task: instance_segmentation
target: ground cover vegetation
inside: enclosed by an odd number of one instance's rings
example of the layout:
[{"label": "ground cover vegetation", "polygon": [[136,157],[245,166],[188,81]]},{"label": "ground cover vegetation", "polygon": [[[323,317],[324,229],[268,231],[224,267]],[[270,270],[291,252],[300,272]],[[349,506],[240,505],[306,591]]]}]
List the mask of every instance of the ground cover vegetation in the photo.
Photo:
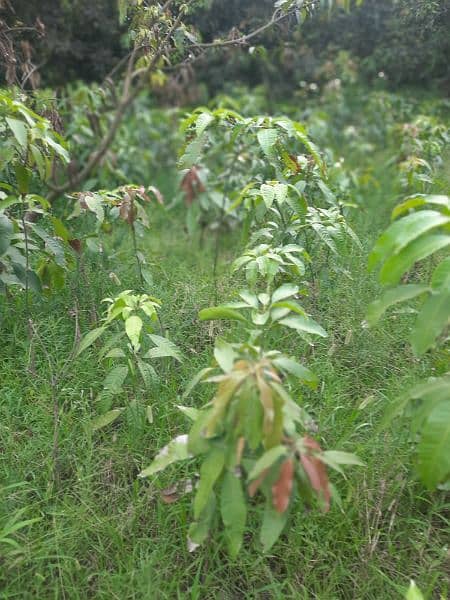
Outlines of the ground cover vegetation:
[{"label": "ground cover vegetation", "polygon": [[[450,314],[450,153],[450,106],[442,90],[448,85],[448,40],[443,31],[449,12],[445,2],[321,2],[297,0],[233,3],[223,12],[220,2],[185,1],[62,4],[57,10],[3,0],[0,33],[5,85],[0,91],[0,326],[3,336],[0,371],[0,591],[1,597],[76,598],[448,598],[449,591],[450,387],[448,333]],[[88,13],[92,17],[86,31],[77,31]],[[102,39],[102,54],[92,54]],[[435,89],[420,89],[425,80]]]}]

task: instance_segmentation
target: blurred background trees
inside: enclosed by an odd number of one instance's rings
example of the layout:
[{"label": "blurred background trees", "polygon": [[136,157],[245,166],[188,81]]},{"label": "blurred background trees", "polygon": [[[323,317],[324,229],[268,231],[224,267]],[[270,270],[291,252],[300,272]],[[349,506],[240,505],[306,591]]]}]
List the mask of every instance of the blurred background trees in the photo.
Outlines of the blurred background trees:
[{"label": "blurred background trees", "polygon": [[[244,53],[233,50],[210,57],[199,65],[197,76],[210,93],[219,92],[228,78],[254,86],[270,79],[272,88],[284,94],[288,88],[297,88],[301,80],[315,81],[332,76],[330,66],[344,49],[358,68],[360,76],[370,82],[383,73],[388,85],[393,88],[404,85],[433,83],[447,90],[450,85],[450,3],[446,0],[366,0],[361,7],[355,7],[349,15],[342,11],[324,11],[299,29],[292,22],[270,30],[254,42],[262,44]],[[39,24],[42,30],[21,35],[22,50],[39,72],[43,85],[58,85],[70,79],[101,80],[126,52],[125,31],[119,24],[116,2],[109,0],[54,0],[48,3],[37,0],[0,0],[0,17],[9,28]],[[203,7],[192,19],[192,26],[200,33],[203,40],[211,40],[227,33],[238,24],[238,29],[247,29],[270,15],[274,0],[210,0],[205,0]]]}]

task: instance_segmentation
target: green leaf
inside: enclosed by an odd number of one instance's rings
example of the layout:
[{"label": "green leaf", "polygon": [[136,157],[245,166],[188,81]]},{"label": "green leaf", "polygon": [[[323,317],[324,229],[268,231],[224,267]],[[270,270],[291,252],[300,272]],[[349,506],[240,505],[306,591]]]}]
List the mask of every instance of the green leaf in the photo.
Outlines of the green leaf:
[{"label": "green leaf", "polygon": [[225,452],[223,448],[214,447],[207,455],[204,460],[200,469],[200,478],[194,502],[194,517],[197,521],[204,510],[212,493],[214,485],[222,473],[225,462]]},{"label": "green leaf", "polygon": [[192,421],[196,421],[200,414],[200,410],[193,407],[190,407],[181,405],[177,405],[177,407],[186,417]]},{"label": "green leaf", "polygon": [[358,458],[355,454],[342,451],[325,451],[320,454],[320,460],[332,468],[340,472],[341,472],[340,465],[365,466],[365,463]]},{"label": "green leaf", "polygon": [[217,338],[215,345],[214,352],[214,356],[217,362],[222,369],[226,373],[231,372],[235,360],[237,356],[232,346],[227,342],[221,338]]},{"label": "green leaf", "polygon": [[433,290],[441,291],[450,288],[450,255],[440,263],[436,268],[434,272],[432,277],[431,284]]},{"label": "green leaf", "polygon": [[414,298],[430,290],[429,287],[425,285],[415,284],[410,284],[408,285],[402,285],[392,289],[387,290],[381,297],[373,302],[368,306],[366,318],[370,326],[373,327],[380,319],[387,309],[394,305]]},{"label": "green leaf", "polygon": [[96,217],[100,224],[103,223],[105,217],[104,210],[101,198],[95,195],[87,194],[84,196],[84,200],[90,211],[94,213]]},{"label": "green leaf", "polygon": [[278,140],[278,133],[276,129],[263,129],[257,133],[257,137],[259,144],[265,155],[269,158],[273,158],[273,151],[274,147]]},{"label": "green leaf", "polygon": [[440,399],[445,400],[450,397],[450,375],[437,378],[431,378],[409,390],[399,398],[397,398],[387,410],[380,425],[380,429],[391,423],[394,418],[402,413],[411,400],[421,400],[425,403],[435,404]]},{"label": "green leaf", "polygon": [[125,324],[125,330],[127,335],[130,340],[133,347],[136,351],[139,347],[140,343],[140,336],[142,331],[143,323],[141,318],[136,315],[132,315],[126,319]]},{"label": "green leaf", "polygon": [[422,235],[440,226],[450,223],[450,217],[444,215],[436,211],[428,210],[424,210],[407,216],[392,224],[378,240],[369,258],[369,270],[372,270],[379,262],[383,262],[392,254],[397,254],[410,243]]},{"label": "green leaf", "polygon": [[417,195],[406,200],[394,208],[392,215],[392,220],[396,219],[411,210],[430,204],[441,206],[450,210],[450,199],[448,196],[440,195]]},{"label": "green leaf", "polygon": [[29,190],[29,186],[31,178],[31,170],[20,164],[15,165],[15,173],[17,181],[18,190],[20,194],[28,194]]},{"label": "green leaf", "polygon": [[106,413],[95,418],[91,423],[92,431],[96,431],[105,427],[117,420],[117,418],[121,415],[125,408],[117,408],[119,409],[114,409]]},{"label": "green leaf", "polygon": [[438,484],[443,482],[450,474],[450,397],[445,401],[440,402],[433,410],[429,416],[422,431],[421,439],[418,448],[418,470],[421,478],[424,483],[430,490],[435,488]]},{"label": "green leaf", "polygon": [[194,377],[189,383],[184,392],[182,398],[184,399],[188,397],[192,391],[197,385],[214,371],[214,369],[210,367],[206,367],[197,373]]},{"label": "green leaf", "polygon": [[125,381],[128,374],[128,365],[118,365],[111,370],[106,376],[103,383],[103,388],[112,394],[116,394],[121,392],[122,387]]},{"label": "green leaf", "polygon": [[163,448],[155,458],[150,466],[137,475],[142,478],[151,476],[164,469],[171,464],[178,461],[183,461],[191,457],[190,456],[187,446],[188,440],[188,435],[180,435]]},{"label": "green leaf", "polygon": [[398,283],[405,272],[406,272],[417,262],[423,260],[434,253],[444,248],[450,244],[450,235],[433,234],[425,236],[419,238],[407,246],[400,252],[388,258],[381,269],[379,278],[381,283],[385,285],[394,285]]},{"label": "green leaf", "polygon": [[0,256],[6,252],[10,245],[12,238],[13,230],[13,226],[11,222],[8,217],[4,214],[0,212]]},{"label": "green leaf", "polygon": [[423,595],[422,593],[415,583],[414,580],[411,580],[410,585],[405,597],[406,600],[425,600]]},{"label": "green leaf", "polygon": [[212,493],[209,497],[208,501],[198,521],[192,523],[189,528],[188,539],[188,546],[190,551],[193,551],[207,539],[216,509],[216,496]]},{"label": "green leaf", "polygon": [[155,348],[152,348],[146,353],[145,358],[150,358],[171,357],[175,358],[177,361],[182,362],[183,358],[179,349],[176,345],[165,337],[154,334],[149,334],[150,339],[156,344]]},{"label": "green leaf", "polygon": [[289,316],[277,322],[282,325],[284,325],[290,328],[294,329],[319,336],[324,338],[329,337],[327,333],[317,322],[310,318],[299,315]]},{"label": "green leaf", "polygon": [[425,302],[415,322],[411,336],[411,342],[414,353],[418,356],[422,355],[435,345],[437,337],[442,333],[449,323],[450,317],[450,286],[436,292],[432,292]]},{"label": "green leaf", "polygon": [[285,446],[278,445],[272,448],[266,452],[257,460],[248,476],[248,480],[253,480],[257,478],[264,470],[270,467],[281,458],[286,456],[287,450]]},{"label": "green leaf", "polygon": [[285,357],[281,357],[273,360],[273,364],[282,370],[293,375],[314,389],[316,389],[318,385],[319,381],[318,377],[313,372],[296,361]]},{"label": "green leaf", "polygon": [[223,306],[219,306],[217,307],[213,307],[201,310],[199,313],[200,320],[234,320],[242,322],[247,323],[247,320],[236,310]]},{"label": "green leaf", "polygon": [[266,502],[260,534],[260,540],[263,546],[263,551],[268,552],[273,546],[280,536],[286,525],[288,517],[288,510],[281,513],[275,510],[271,503],[272,502]]},{"label": "green leaf", "polygon": [[300,288],[296,285],[291,283],[286,283],[278,288],[273,292],[271,302],[273,304],[280,301],[298,294]]},{"label": "green leaf", "polygon": [[244,534],[247,515],[247,508],[241,482],[234,472],[227,471],[224,476],[221,492],[220,504],[222,520],[225,528],[225,535],[229,552],[232,558],[236,558],[241,548]]},{"label": "green leaf", "polygon": [[261,185],[261,194],[265,204],[268,209],[271,207],[274,201],[275,197],[275,191],[274,187],[266,184]]},{"label": "green leaf", "polygon": [[151,389],[153,383],[158,380],[158,375],[154,368],[149,364],[138,358],[137,362],[139,371],[143,380],[144,384],[147,389]]},{"label": "green leaf", "polygon": [[213,115],[209,113],[201,113],[198,117],[196,123],[196,134],[198,137],[202,135],[208,126],[215,120]]},{"label": "green leaf", "polygon": [[28,135],[26,126],[23,121],[12,118],[7,117],[6,121],[8,125],[12,131],[15,137],[18,142],[23,148],[27,148],[27,139]]},{"label": "green leaf", "polygon": [[87,333],[82,339],[75,355],[78,356],[88,348],[106,331],[106,327],[99,327]]},{"label": "green leaf", "polygon": [[39,148],[32,144],[30,146],[31,153],[39,174],[40,178],[44,181],[46,177],[45,161],[43,156]]}]

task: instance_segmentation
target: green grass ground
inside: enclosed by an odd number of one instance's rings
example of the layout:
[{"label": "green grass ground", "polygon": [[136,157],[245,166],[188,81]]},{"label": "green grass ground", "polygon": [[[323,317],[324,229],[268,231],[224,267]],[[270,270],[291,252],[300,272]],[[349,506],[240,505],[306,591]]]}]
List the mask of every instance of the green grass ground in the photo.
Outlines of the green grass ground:
[{"label": "green grass ground", "polygon": [[[261,555],[251,520],[242,553],[234,563],[228,558],[220,536],[192,555],[187,551],[185,539],[189,518],[189,497],[169,506],[161,502],[159,490],[187,471],[187,467],[176,468],[154,480],[140,481],[136,476],[163,444],[184,430],[187,424],[176,408],[188,380],[211,360],[213,339],[210,324],[198,322],[197,311],[214,301],[211,275],[214,247],[208,239],[202,247],[185,232],[183,210],[156,211],[151,230],[142,242],[154,274],[153,294],[163,300],[162,318],[171,338],[181,347],[186,358],[182,365],[163,365],[160,383],[144,401],[153,407],[154,423],[147,423],[144,410],[134,403],[135,389],[118,402],[129,407],[123,420],[93,435],[88,424],[96,412],[95,398],[105,374],[92,353],[82,357],[72,366],[56,392],[61,411],[58,482],[52,484],[53,404],[50,380],[64,362],[72,344],[74,327],[72,292],[51,300],[35,300],[33,313],[39,335],[35,342],[35,375],[26,371],[29,354],[25,308],[3,301],[0,390],[0,598],[75,599],[284,599],[398,599],[413,577],[430,598],[449,597],[449,500],[441,493],[430,494],[414,481],[411,464],[412,445],[401,422],[380,433],[376,431],[381,415],[391,398],[419,378],[430,374],[433,365],[414,359],[406,342],[407,316],[385,322],[373,332],[361,327],[366,306],[378,289],[374,276],[366,274],[367,254],[374,239],[386,224],[392,200],[392,174],[381,166],[375,175],[380,185],[369,194],[365,206],[351,220],[363,243],[363,251],[349,247],[345,262],[354,280],[331,276],[310,308],[332,333],[331,339],[317,344],[308,360],[323,382],[318,393],[308,392],[303,399],[320,426],[319,436],[327,447],[356,452],[368,466],[351,470],[347,480],[332,476],[342,499],[327,515],[296,510],[290,526],[268,557]],[[79,292],[82,330],[88,329],[91,307],[104,297],[138,285],[133,264],[124,264],[115,271],[123,284],[117,288],[109,277],[108,265],[92,262],[86,266],[88,284],[72,282]],[[228,274],[240,238],[237,234],[223,241],[219,271],[219,294],[224,299],[233,295],[237,283]],[[10,535],[18,545],[2,543],[8,523],[39,519]],[[200,388],[189,401],[196,405],[203,404],[209,391]],[[294,355],[298,350],[295,335],[282,341]]]}]

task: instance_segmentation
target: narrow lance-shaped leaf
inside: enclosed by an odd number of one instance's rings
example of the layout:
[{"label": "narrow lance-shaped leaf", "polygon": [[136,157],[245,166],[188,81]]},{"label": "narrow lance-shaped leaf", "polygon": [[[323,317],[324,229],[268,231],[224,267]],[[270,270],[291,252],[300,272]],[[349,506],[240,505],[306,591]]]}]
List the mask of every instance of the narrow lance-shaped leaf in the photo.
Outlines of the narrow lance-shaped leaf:
[{"label": "narrow lance-shaped leaf", "polygon": [[225,529],[225,535],[227,542],[229,552],[232,558],[235,558],[238,554],[242,545],[247,515],[247,508],[241,482],[234,472],[227,471],[224,477],[221,492],[220,505],[222,518]]},{"label": "narrow lance-shaped leaf", "polygon": [[439,403],[430,414],[423,429],[421,439],[418,448],[418,470],[422,480],[429,489],[435,488],[438,484],[443,482],[450,477],[450,401],[446,400]]},{"label": "narrow lance-shaped leaf", "polygon": [[440,226],[450,223],[450,217],[444,215],[436,211],[428,210],[424,210],[407,216],[393,223],[378,240],[369,258],[369,270],[373,269],[379,262],[384,262],[392,253],[398,253],[405,247],[420,236]]},{"label": "narrow lance-shaped leaf", "polygon": [[164,469],[171,464],[178,461],[182,461],[190,458],[187,445],[188,441],[188,435],[180,435],[163,448],[155,458],[150,466],[142,471],[138,476],[142,478],[144,477],[148,477]]},{"label": "narrow lance-shaped leaf", "polygon": [[404,285],[385,291],[381,297],[370,304],[367,310],[367,320],[370,326],[374,326],[391,306],[414,298],[430,290],[427,285],[411,284],[409,285]]},{"label": "narrow lance-shaped leaf", "polygon": [[124,408],[118,408],[110,411],[97,417],[92,421],[91,426],[92,430],[96,431],[105,427],[117,420],[124,410]]}]

